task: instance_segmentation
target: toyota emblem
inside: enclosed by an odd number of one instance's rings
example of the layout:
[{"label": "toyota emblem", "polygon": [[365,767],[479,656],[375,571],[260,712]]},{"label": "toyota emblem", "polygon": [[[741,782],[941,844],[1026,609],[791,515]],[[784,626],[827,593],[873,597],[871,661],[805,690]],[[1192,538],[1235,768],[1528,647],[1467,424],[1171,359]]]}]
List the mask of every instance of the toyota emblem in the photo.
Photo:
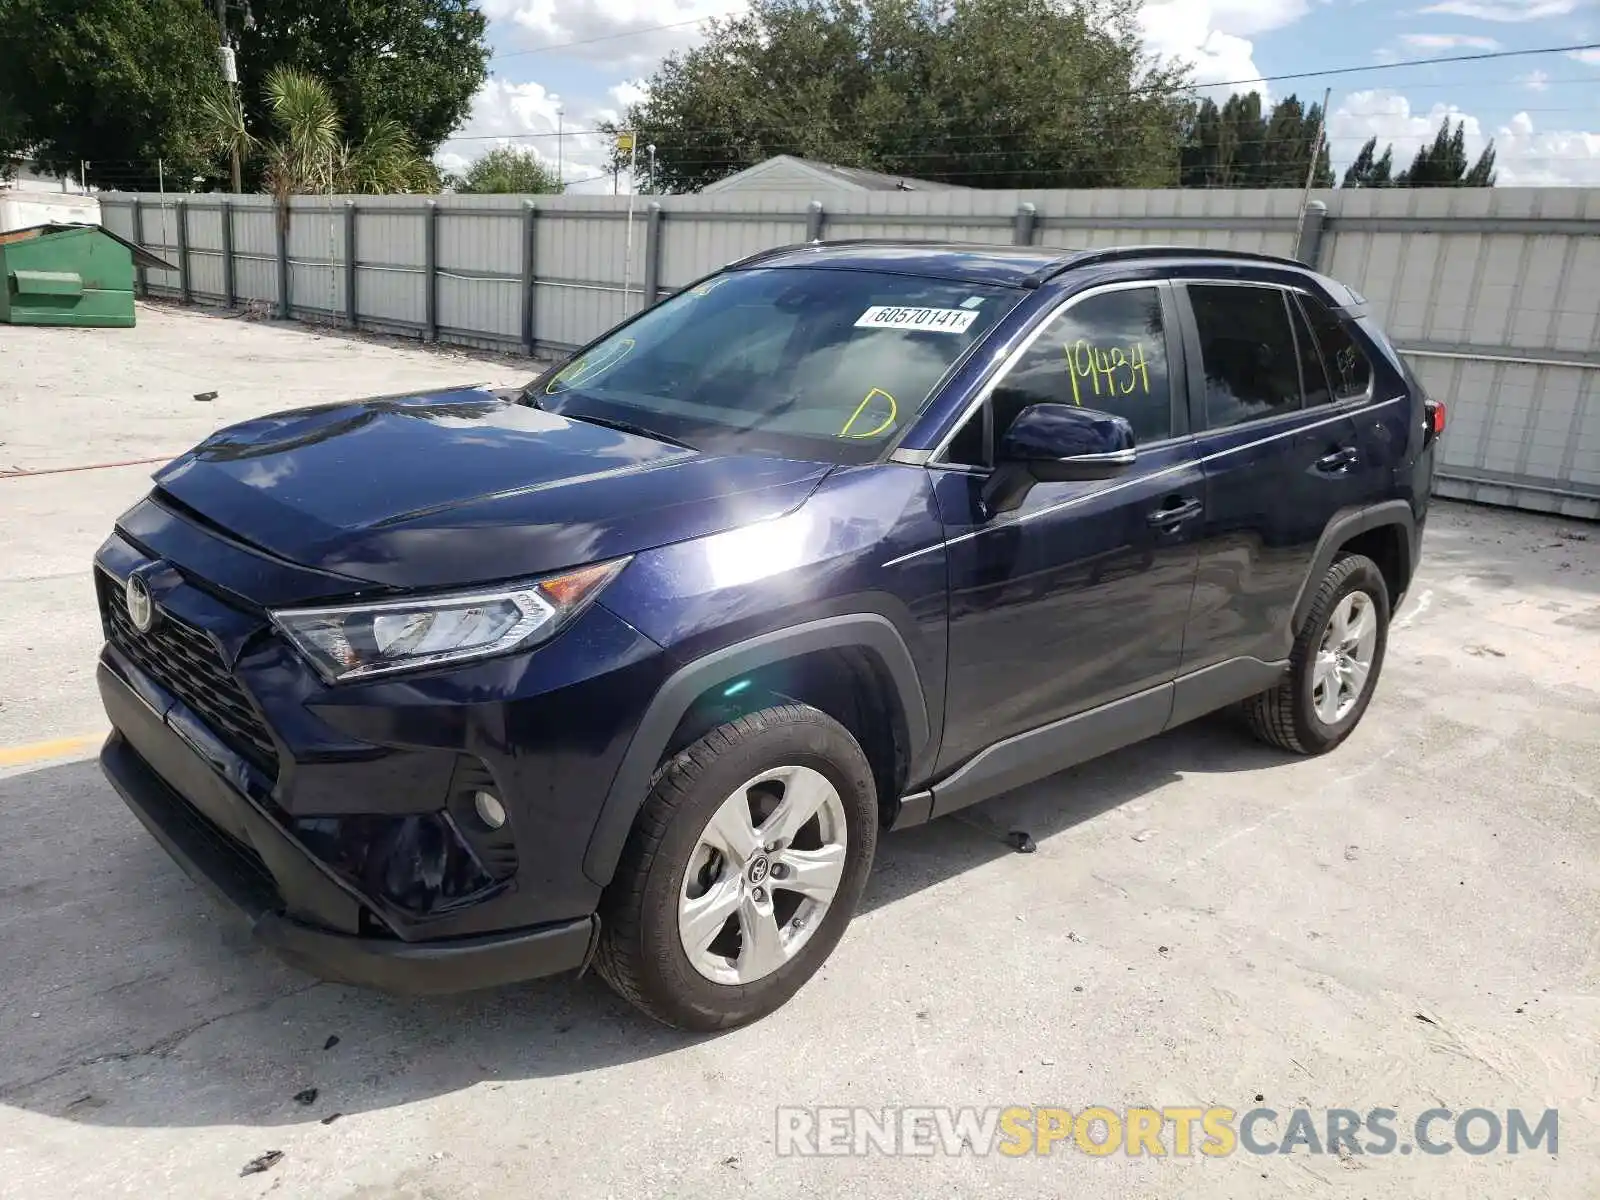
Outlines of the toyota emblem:
[{"label": "toyota emblem", "polygon": [[148,586],[142,577],[135,575],[128,578],[125,588],[125,599],[130,619],[137,630],[142,633],[148,632],[155,622],[156,608]]}]

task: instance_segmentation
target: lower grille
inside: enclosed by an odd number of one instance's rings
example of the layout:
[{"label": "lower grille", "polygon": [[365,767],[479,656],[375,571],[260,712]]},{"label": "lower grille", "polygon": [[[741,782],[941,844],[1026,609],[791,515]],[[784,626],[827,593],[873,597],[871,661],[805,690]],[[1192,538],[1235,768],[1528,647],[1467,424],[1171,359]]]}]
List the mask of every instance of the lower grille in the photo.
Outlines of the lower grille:
[{"label": "lower grille", "polygon": [[164,612],[149,632],[140,632],[132,623],[122,586],[103,573],[98,578],[101,606],[109,639],[142,670],[194,712],[223,743],[275,779],[277,771],[277,753],[269,731],[205,633]]}]

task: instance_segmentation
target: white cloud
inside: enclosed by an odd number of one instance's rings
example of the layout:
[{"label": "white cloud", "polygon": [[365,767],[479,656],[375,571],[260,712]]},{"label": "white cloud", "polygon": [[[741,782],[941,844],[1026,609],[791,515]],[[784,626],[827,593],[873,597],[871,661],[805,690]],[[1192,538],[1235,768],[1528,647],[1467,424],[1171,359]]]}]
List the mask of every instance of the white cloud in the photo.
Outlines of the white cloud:
[{"label": "white cloud", "polygon": [[1569,52],[1568,57],[1588,65],[1600,66],[1600,47]]},{"label": "white cloud", "polygon": [[[1379,155],[1386,144],[1393,144],[1395,173],[1408,167],[1417,150],[1432,141],[1444,118],[1465,124],[1464,141],[1470,161],[1475,159],[1487,145],[1491,132],[1484,129],[1478,118],[1454,106],[1436,105],[1425,113],[1413,110],[1405,95],[1382,89],[1353,93],[1337,106],[1329,121],[1329,137],[1336,170],[1343,171],[1369,137],[1377,136]],[[1496,148],[1497,185],[1504,186],[1600,186],[1600,134],[1577,131],[1537,131],[1529,114],[1523,111],[1492,133]]]},{"label": "white cloud", "polygon": [[748,0],[483,0],[482,7],[491,20],[504,21],[514,33],[513,41],[499,57],[502,63],[518,60],[535,62],[547,55],[520,55],[515,52],[546,46],[558,47],[563,57],[636,71],[646,71],[670,52],[684,49],[704,38],[706,18],[737,16],[748,10]]},{"label": "white cloud", "polygon": [[607,93],[619,113],[624,113],[633,106],[641,103],[648,98],[649,90],[643,81],[624,81],[609,88]]},{"label": "white cloud", "polygon": [[1540,93],[1548,90],[1550,76],[1544,71],[1536,69],[1525,76],[1517,78],[1528,90]]},{"label": "white cloud", "polygon": [[[1218,28],[1220,6],[1201,0],[1163,0],[1146,4],[1140,11],[1139,18],[1145,43],[1150,50],[1168,59],[1181,59],[1193,65],[1193,80],[1199,84],[1228,85],[1201,89],[1219,101],[1231,93],[1258,90],[1267,93],[1265,85],[1238,82],[1258,80],[1262,74],[1253,60],[1254,44],[1245,38]],[[1263,17],[1267,8],[1305,10],[1303,5],[1261,4],[1257,19]]]},{"label": "white cloud", "polygon": [[1493,38],[1473,35],[1412,33],[1401,35],[1400,40],[1413,51],[1436,52],[1459,50],[1470,50],[1493,51],[1499,49],[1501,44]]},{"label": "white cloud", "polygon": [[1568,15],[1577,8],[1581,0],[1493,0],[1443,0],[1420,10],[1424,14],[1453,15],[1498,22],[1518,23]]},{"label": "white cloud", "polygon": [[1509,124],[1496,131],[1498,186],[1600,186],[1600,134],[1577,131],[1537,132],[1529,113],[1523,112],[1513,117]]},{"label": "white cloud", "polygon": [[[447,172],[461,172],[473,160],[494,147],[512,145],[530,151],[553,168],[559,162],[563,174],[575,191],[608,188],[609,150],[606,137],[585,131],[594,129],[599,121],[617,118],[617,110],[592,104],[568,103],[559,121],[561,136],[558,140],[558,107],[563,105],[561,98],[536,82],[518,84],[491,77],[475,95],[470,116],[439,149],[434,160]],[[619,85],[612,93],[620,92],[626,85]]]}]

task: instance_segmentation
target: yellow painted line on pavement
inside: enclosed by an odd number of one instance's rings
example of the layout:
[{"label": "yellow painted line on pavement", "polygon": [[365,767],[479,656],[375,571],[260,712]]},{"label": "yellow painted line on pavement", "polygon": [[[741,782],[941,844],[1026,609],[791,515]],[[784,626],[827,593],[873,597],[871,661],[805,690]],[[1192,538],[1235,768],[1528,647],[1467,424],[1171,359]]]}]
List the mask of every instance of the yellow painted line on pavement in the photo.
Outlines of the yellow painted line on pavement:
[{"label": "yellow painted line on pavement", "polygon": [[98,747],[106,736],[104,732],[94,733],[11,747],[0,747],[0,768],[18,766],[76,755]]}]

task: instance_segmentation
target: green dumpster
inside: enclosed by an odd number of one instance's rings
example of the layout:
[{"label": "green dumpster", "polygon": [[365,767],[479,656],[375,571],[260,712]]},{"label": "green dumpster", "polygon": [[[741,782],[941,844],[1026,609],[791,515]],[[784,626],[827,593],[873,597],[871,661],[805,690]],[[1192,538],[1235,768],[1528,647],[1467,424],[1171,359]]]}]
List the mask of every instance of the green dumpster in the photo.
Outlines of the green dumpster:
[{"label": "green dumpster", "polygon": [[97,225],[48,224],[0,233],[0,276],[5,282],[0,294],[0,323],[113,327],[134,326],[134,262],[149,269],[173,269],[163,260]]}]

